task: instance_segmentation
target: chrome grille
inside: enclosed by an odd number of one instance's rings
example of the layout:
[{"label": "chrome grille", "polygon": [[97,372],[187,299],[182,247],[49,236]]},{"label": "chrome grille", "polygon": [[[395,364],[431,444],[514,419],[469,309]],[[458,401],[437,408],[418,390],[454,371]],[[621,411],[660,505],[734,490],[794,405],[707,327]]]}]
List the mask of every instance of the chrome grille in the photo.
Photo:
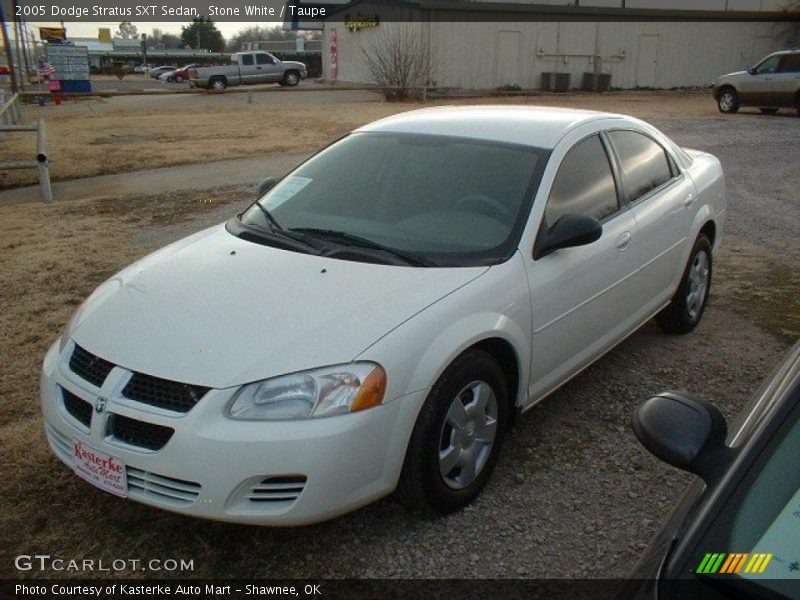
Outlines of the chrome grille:
[{"label": "chrome grille", "polygon": [[82,348],[76,344],[70,358],[69,364],[70,370],[83,379],[91,383],[97,387],[101,387],[107,376],[114,367],[112,363],[94,355]]},{"label": "chrome grille", "polygon": [[60,388],[65,409],[71,416],[88,428],[90,426],[93,408],[91,403],[83,399],[63,388]]},{"label": "chrome grille", "polygon": [[114,414],[109,420],[108,429],[110,436],[127,444],[152,450],[160,450],[169,440],[174,432],[172,428],[145,422]]},{"label": "chrome grille", "polygon": [[122,395],[129,399],[180,413],[187,413],[205,394],[209,388],[167,380],[140,373],[134,373],[122,391]]}]

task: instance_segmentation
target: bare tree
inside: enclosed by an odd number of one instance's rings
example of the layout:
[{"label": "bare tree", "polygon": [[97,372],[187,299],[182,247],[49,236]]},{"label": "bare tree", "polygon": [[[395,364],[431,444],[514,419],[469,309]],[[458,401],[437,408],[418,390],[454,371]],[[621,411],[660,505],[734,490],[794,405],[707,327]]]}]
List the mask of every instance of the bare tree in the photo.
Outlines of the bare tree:
[{"label": "bare tree", "polygon": [[138,32],[137,27],[133,25],[130,21],[122,21],[119,26],[116,34],[118,38],[127,39],[136,39],[138,36]]},{"label": "bare tree", "polygon": [[409,24],[401,23],[391,27],[382,27],[371,36],[370,41],[360,47],[363,63],[373,80],[384,89],[384,95],[387,100],[400,100],[419,97],[420,89],[431,84],[434,70],[430,46],[422,29]]}]

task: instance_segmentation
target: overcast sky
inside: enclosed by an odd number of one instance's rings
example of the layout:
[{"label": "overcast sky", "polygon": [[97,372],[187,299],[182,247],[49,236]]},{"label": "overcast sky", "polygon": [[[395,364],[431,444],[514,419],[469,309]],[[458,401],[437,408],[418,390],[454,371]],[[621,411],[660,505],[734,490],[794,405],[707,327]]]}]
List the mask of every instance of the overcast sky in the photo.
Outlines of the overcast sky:
[{"label": "overcast sky", "polygon": [[[86,22],[82,23],[70,22],[65,23],[68,37],[98,38],[98,28],[109,28],[113,37],[119,26],[120,22]],[[155,27],[165,33],[181,34],[181,25],[188,25],[188,20],[186,23],[174,22],[132,22],[137,28],[139,34],[145,33],[149,35]],[[260,22],[256,23],[250,22],[214,22],[217,27],[226,39],[230,38],[242,29],[255,25],[263,27],[270,27],[281,23]],[[37,31],[37,40],[39,31],[34,28],[40,26],[60,27],[60,23],[56,22],[48,23],[28,23],[29,29]]]}]

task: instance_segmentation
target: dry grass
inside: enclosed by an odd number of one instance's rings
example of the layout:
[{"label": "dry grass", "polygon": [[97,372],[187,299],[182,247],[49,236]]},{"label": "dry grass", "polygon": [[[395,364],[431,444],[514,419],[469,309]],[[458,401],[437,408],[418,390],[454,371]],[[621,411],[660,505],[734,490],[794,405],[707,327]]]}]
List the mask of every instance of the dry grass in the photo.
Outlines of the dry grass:
[{"label": "dry grass", "polygon": [[[254,93],[254,104],[247,105],[243,94],[140,97],[83,100],[58,107],[24,107],[26,121],[45,116],[48,132],[51,160],[51,178],[55,181],[175,165],[197,163],[263,154],[296,153],[317,149],[359,126],[382,117],[420,107],[448,104],[532,104],[575,107],[626,113],[646,119],[677,117],[707,118],[718,113],[709,94],[667,92],[657,93],[631,92],[503,97],[399,103],[375,101],[334,103],[324,101],[332,94],[347,94],[351,92],[275,92]],[[35,135],[13,134],[0,147],[0,161],[35,154]],[[36,183],[36,171],[0,172],[0,188]],[[274,105],[275,94],[281,94],[281,102]],[[287,96],[298,101],[285,103]]]}]

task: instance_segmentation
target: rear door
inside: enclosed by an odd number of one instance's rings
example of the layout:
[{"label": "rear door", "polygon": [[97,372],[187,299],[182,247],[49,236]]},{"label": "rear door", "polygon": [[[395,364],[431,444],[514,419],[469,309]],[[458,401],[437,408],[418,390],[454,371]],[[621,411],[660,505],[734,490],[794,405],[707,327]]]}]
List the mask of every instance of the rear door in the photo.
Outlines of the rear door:
[{"label": "rear door", "polygon": [[697,205],[694,186],[690,179],[680,172],[675,161],[658,141],[641,131],[629,129],[608,131],[607,135],[619,165],[625,203],[636,219],[639,241],[640,270],[637,274],[637,289],[641,299],[640,316],[644,320],[672,297],[683,270],[686,245],[694,241],[688,239]]},{"label": "rear door", "polygon": [[603,230],[601,238],[589,245],[559,250],[535,260],[530,252],[526,259],[532,306],[532,371],[530,397],[535,399],[547,393],[613,345],[631,329],[631,315],[636,313],[638,300],[633,278],[638,266],[636,224],[632,211],[623,210],[617,182],[606,141],[596,132],[584,137],[562,142],[568,149],[565,154],[557,148],[550,160],[561,160],[549,191],[539,232],[551,226],[565,213],[589,214],[602,222]]},{"label": "rear door", "polygon": [[239,54],[239,65],[241,81],[242,84],[246,84],[257,83],[258,77],[258,72],[256,68],[255,59],[253,53]]},{"label": "rear door", "polygon": [[794,106],[800,104],[798,101],[798,90],[800,90],[800,53],[792,53],[783,55],[774,80],[775,84],[773,88],[771,102],[775,106]]}]

